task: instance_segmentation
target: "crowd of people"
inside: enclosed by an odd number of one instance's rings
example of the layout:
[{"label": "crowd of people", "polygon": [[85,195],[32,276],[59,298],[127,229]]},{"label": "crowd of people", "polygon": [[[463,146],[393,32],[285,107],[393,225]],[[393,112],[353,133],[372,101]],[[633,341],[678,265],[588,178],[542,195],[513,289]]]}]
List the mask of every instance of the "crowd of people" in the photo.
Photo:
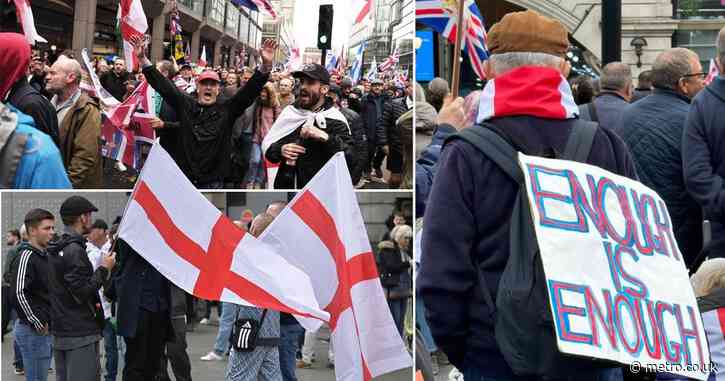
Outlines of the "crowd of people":
[{"label": "crowd of people", "polygon": [[[95,57],[88,67],[77,53],[65,50],[56,56],[32,50],[21,34],[0,33],[0,98],[1,128],[18,134],[2,142],[11,161],[3,161],[3,184],[10,188],[132,188],[150,144],[148,139],[136,139],[134,165],[119,161],[111,154],[118,145],[103,129],[111,123],[116,131],[140,131],[145,122],[187,177],[200,189],[300,189],[337,152],[344,152],[353,184],[359,187],[411,189],[413,172],[412,99],[410,82],[381,80],[383,74],[354,83],[350,77],[316,64],[307,64],[296,70],[287,70],[272,61],[278,44],[268,39],[260,50],[261,63],[240,67],[202,67],[192,63],[163,60],[151,63],[146,56],[146,41],[142,38],[135,39],[135,53],[141,64],[131,72],[122,58]],[[108,117],[112,110],[102,95],[107,92],[116,102],[125,102],[146,81],[156,91],[152,105],[136,111],[153,115],[152,120],[140,121],[133,117],[119,125],[110,122]],[[101,89],[95,87],[90,74],[97,76]]]},{"label": "crowd of people", "polygon": [[[116,238],[120,217],[111,224],[92,216],[98,209],[83,196],[70,196],[62,204],[58,213],[64,230],[56,232],[56,215],[48,210],[33,209],[28,212],[20,229],[7,231],[6,244],[10,249],[3,257],[2,299],[3,337],[13,331],[14,372],[30,381],[46,380],[50,369],[59,381],[135,380],[158,381],[170,380],[170,372],[176,380],[191,380],[191,364],[187,350],[187,333],[199,324],[210,324],[212,301],[198,299],[171,283],[124,241]],[[296,368],[310,368],[314,360],[318,336],[317,332],[306,332],[291,314],[223,302],[218,305],[219,326],[213,349],[200,360],[227,362],[225,380],[297,380]],[[406,325],[412,326],[412,310],[408,308],[412,299],[411,240],[410,213],[397,210],[387,220],[388,232],[379,240],[376,262],[394,320],[402,336]],[[233,222],[257,238],[286,206],[286,201],[275,201],[249,223]],[[259,322],[255,346],[241,348],[236,339],[241,322],[254,321]],[[335,362],[331,343],[328,357],[330,368]],[[207,311],[203,317],[196,312],[205,306]],[[119,369],[119,356],[123,356],[124,369]]]},{"label": "crowd of people", "polygon": [[[507,14],[487,35],[491,56],[484,64],[489,84],[481,91],[475,91],[460,99],[445,98],[450,89],[442,78],[430,82],[426,93],[419,85],[416,91],[416,215],[422,226],[419,271],[416,284],[419,300],[415,319],[436,371],[440,358],[447,358],[467,380],[513,380],[515,376],[494,336],[494,310],[499,282],[514,247],[511,238],[512,211],[520,185],[471,143],[457,137],[457,133],[470,128],[489,128],[517,151],[536,156],[561,158],[570,132],[593,121],[598,124],[587,163],[640,182],[660,194],[669,211],[675,238],[690,274],[698,272],[692,280],[702,314],[723,307],[723,261],[714,257],[722,257],[725,238],[723,201],[725,166],[721,112],[725,107],[725,27],[719,32],[716,43],[719,74],[708,85],[699,54],[687,48],[669,48],[657,55],[651,69],[641,73],[635,88],[630,65],[616,61],[604,65],[599,78],[572,75],[565,56],[569,43],[566,29],[558,22],[530,11]],[[571,360],[574,366],[557,379],[641,380],[664,379],[673,375],[634,374],[623,366],[603,368],[583,358]],[[561,99],[561,105],[552,108],[533,99]],[[716,364],[718,378],[725,372],[725,364]],[[569,78],[569,86],[559,86],[559,78]],[[711,359],[716,362],[723,354],[712,352]],[[723,333],[706,331],[709,338]],[[710,351],[722,351],[721,347],[711,346]],[[524,99],[510,94],[527,94]]]}]

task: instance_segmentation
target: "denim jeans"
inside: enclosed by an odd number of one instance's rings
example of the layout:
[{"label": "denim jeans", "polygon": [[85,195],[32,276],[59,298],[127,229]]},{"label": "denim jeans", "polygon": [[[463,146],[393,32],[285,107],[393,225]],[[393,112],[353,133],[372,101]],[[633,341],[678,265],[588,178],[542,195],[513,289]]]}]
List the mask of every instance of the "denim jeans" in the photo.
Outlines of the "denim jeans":
[{"label": "denim jeans", "polygon": [[[550,379],[550,381],[576,381],[580,380],[597,381],[622,381],[623,377],[622,368],[612,368],[610,369],[606,369],[598,370],[581,374],[564,379]],[[511,379],[507,378],[493,377],[485,376],[480,368],[474,367],[467,367],[464,372],[464,380],[467,381],[539,381],[540,378],[533,377],[519,378],[519,377]]]},{"label": "denim jeans", "polygon": [[280,333],[279,354],[282,377],[283,381],[297,381],[295,372],[296,370],[296,354],[298,347],[299,336],[303,334],[304,330],[302,326],[296,323],[294,324],[286,324],[280,325]]},{"label": "denim jeans", "polygon": [[421,336],[426,348],[429,353],[437,352],[437,347],[432,336],[432,334],[425,318],[425,309],[422,298],[417,297],[415,303],[415,317],[416,323],[420,330]]},{"label": "denim jeans", "polygon": [[219,325],[219,330],[217,334],[214,346],[214,352],[218,355],[223,356],[227,352],[229,348],[233,325],[238,313],[239,307],[238,305],[231,303],[224,302],[223,304],[221,318]]},{"label": "denim jeans", "polygon": [[254,143],[251,150],[250,154],[249,167],[246,174],[245,179],[245,183],[248,184],[252,183],[259,184],[263,184],[265,180],[265,172],[262,155],[261,145]]},{"label": "denim jeans", "polygon": [[118,349],[116,337],[116,333],[109,319],[107,319],[104,324],[103,333],[104,345],[106,360],[106,370],[105,381],[115,381],[118,370]]},{"label": "denim jeans", "polygon": [[407,305],[407,299],[398,299],[394,300],[388,300],[388,303],[391,314],[398,330],[402,338],[403,334],[403,329],[404,319],[406,311]]},{"label": "denim jeans", "polygon": [[15,335],[22,354],[26,380],[31,381],[46,381],[48,376],[48,371],[51,361],[51,346],[52,340],[50,335],[41,335],[36,332],[34,328],[16,319],[15,328]]},{"label": "denim jeans", "polygon": [[[17,334],[15,334],[15,336],[13,340],[14,354],[14,360],[13,364],[16,368],[23,369],[24,367],[22,355],[19,344],[18,343]],[[17,322],[17,318],[15,321]]]}]

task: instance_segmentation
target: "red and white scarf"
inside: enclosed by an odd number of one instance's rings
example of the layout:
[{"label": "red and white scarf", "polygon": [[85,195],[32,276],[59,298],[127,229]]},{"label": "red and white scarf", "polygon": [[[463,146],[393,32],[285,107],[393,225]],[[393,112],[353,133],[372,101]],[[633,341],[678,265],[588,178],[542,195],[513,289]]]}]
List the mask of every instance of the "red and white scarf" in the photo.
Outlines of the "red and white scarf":
[{"label": "red and white scarf", "polygon": [[578,115],[578,108],[574,100],[570,85],[557,69],[534,66],[524,66],[509,71],[487,83],[481,95],[477,123],[480,123],[495,117],[525,115],[551,119],[570,119]]}]

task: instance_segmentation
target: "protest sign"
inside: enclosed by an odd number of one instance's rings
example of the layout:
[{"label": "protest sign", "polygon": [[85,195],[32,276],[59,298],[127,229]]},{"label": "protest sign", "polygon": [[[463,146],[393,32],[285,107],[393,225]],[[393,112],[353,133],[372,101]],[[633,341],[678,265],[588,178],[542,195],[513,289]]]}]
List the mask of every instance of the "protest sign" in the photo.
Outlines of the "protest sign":
[{"label": "protest sign", "polygon": [[669,215],[664,202],[655,192],[640,183],[594,166],[575,162],[520,155],[519,162],[526,178],[526,186],[546,280],[559,351],[564,353],[611,360],[647,369],[674,373],[703,380],[708,378],[710,360],[709,351],[699,311],[682,256],[675,240]]}]

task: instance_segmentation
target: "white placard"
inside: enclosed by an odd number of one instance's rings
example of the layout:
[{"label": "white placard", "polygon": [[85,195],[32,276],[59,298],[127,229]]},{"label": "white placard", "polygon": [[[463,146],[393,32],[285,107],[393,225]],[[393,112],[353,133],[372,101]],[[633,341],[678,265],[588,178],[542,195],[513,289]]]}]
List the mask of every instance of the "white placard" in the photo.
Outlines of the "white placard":
[{"label": "white placard", "polygon": [[549,299],[560,352],[612,360],[635,367],[673,373],[704,380],[708,378],[710,357],[700,314],[683,259],[674,237],[670,218],[663,200],[652,190],[638,182],[590,165],[570,161],[547,159],[519,154],[519,163],[525,175],[527,192],[547,283]]}]

